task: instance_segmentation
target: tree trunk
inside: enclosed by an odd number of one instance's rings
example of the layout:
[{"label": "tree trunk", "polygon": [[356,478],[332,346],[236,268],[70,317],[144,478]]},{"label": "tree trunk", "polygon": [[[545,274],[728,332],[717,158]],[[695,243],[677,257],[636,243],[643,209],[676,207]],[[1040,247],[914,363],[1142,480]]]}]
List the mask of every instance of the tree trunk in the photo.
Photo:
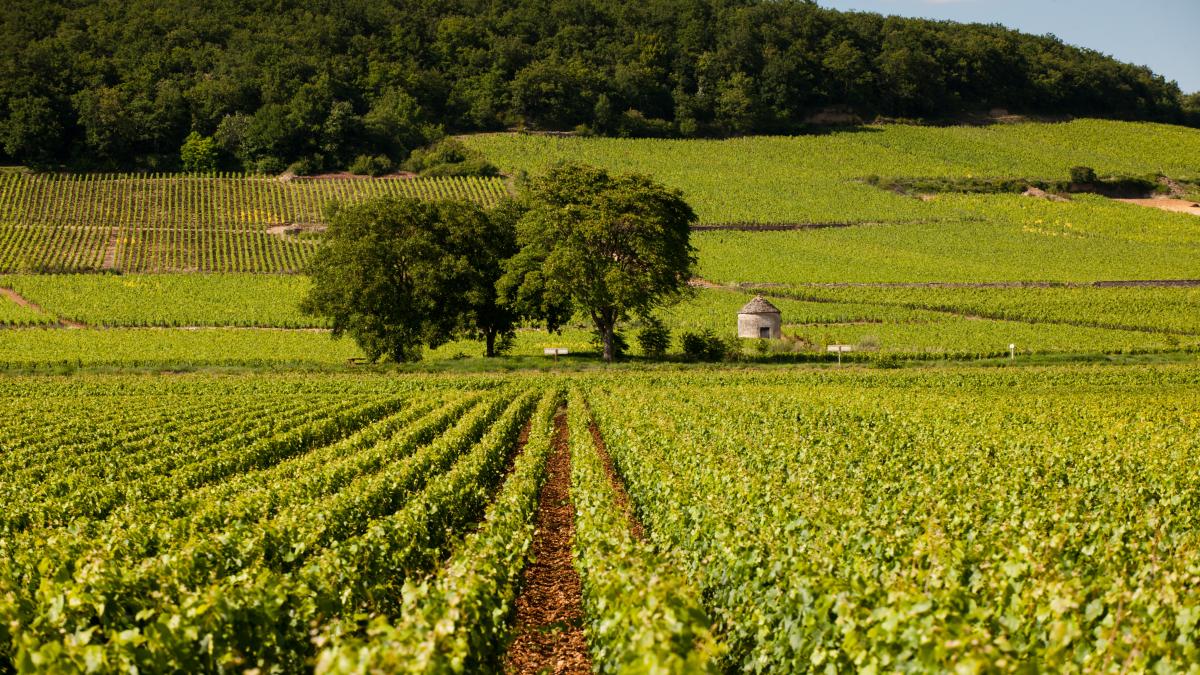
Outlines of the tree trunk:
[{"label": "tree trunk", "polygon": [[495,357],[495,351],[496,331],[492,329],[486,329],[485,334],[486,346],[485,357],[490,358]]},{"label": "tree trunk", "polygon": [[612,363],[614,356],[614,339],[615,327],[610,323],[601,328],[603,343],[603,358],[606,363]]}]

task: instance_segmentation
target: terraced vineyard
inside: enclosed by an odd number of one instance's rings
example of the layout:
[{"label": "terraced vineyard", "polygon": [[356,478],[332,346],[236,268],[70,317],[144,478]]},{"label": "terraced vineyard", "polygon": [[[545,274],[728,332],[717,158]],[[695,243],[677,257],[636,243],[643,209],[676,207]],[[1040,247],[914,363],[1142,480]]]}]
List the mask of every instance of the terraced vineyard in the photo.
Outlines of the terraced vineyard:
[{"label": "terraced vineyard", "polygon": [[227,174],[203,176],[118,174],[68,176],[0,174],[0,272],[52,272],[110,270],[130,272],[196,271],[217,272],[293,272],[300,269],[316,244],[304,231],[322,222],[322,210],[333,200],[351,202],[382,195],[467,199],[490,205],[506,194],[502,180],[481,178],[383,179],[297,179],[285,183],[272,178]]},{"label": "terraced vineyard", "polygon": [[506,659],[515,610],[527,589],[530,555],[544,531],[533,528],[549,481],[566,479],[573,521],[572,557],[583,615],[585,657],[601,672],[665,672],[995,669],[1102,670],[1114,662],[1135,670],[1183,670],[1200,657],[1195,549],[1200,542],[1200,368],[1190,366],[1138,369],[1053,368],[1008,372],[701,373],[535,378],[257,375],[245,376],[5,378],[0,403],[0,668],[25,672],[74,670],[344,672],[495,671]]}]

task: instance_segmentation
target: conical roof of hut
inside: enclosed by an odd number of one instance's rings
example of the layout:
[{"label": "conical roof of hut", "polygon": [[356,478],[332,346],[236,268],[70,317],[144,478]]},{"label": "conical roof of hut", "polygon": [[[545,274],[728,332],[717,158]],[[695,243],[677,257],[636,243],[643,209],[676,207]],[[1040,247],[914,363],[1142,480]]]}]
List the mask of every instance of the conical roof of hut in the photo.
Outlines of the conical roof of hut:
[{"label": "conical roof of hut", "polygon": [[739,314],[780,314],[781,311],[760,295],[755,297],[747,303],[739,310]]}]

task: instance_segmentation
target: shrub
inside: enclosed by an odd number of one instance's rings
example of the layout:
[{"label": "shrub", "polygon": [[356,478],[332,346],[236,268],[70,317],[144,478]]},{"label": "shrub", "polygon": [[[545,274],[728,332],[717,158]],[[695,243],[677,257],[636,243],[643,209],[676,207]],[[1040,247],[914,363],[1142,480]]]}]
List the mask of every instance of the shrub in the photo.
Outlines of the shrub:
[{"label": "shrub", "polygon": [[427,177],[448,176],[499,176],[499,170],[479,153],[468,148],[458,140],[448,137],[427,148],[414,150],[407,161],[403,164],[403,168]]},{"label": "shrub", "polygon": [[499,169],[482,158],[474,158],[457,163],[436,165],[420,172],[421,177],[475,176],[490,177],[499,175]]},{"label": "shrub", "polygon": [[1097,182],[1097,174],[1093,168],[1084,166],[1075,166],[1070,169],[1070,178],[1073,183],[1086,184]]},{"label": "shrub", "polygon": [[186,139],[181,148],[181,163],[184,170],[189,172],[200,173],[211,172],[217,170],[218,156],[216,143],[212,137],[205,137],[193,131]]},{"label": "shrub", "polygon": [[637,338],[639,346],[645,356],[653,358],[663,358],[670,344],[670,331],[657,317],[647,317],[644,321],[645,325],[639,333]]},{"label": "shrub", "polygon": [[349,171],[354,174],[361,175],[380,176],[391,172],[394,168],[394,163],[385,155],[381,154],[372,156],[363,154],[358,156],[350,166]]},{"label": "shrub", "polygon": [[288,167],[288,171],[296,175],[301,176],[313,175],[319,173],[323,170],[323,163],[319,157],[309,156],[300,159],[294,162]]},{"label": "shrub", "polygon": [[709,329],[699,332],[686,332],[681,335],[681,345],[683,353],[689,360],[700,361],[720,361],[725,357],[727,349],[726,343]]},{"label": "shrub", "polygon": [[249,167],[253,173],[264,174],[278,174],[283,172],[286,167],[282,159],[272,156],[267,156],[254,161]]},{"label": "shrub", "polygon": [[904,365],[904,361],[899,354],[891,353],[880,353],[882,354],[872,355],[871,362],[874,367],[884,369],[893,369],[900,368]]}]

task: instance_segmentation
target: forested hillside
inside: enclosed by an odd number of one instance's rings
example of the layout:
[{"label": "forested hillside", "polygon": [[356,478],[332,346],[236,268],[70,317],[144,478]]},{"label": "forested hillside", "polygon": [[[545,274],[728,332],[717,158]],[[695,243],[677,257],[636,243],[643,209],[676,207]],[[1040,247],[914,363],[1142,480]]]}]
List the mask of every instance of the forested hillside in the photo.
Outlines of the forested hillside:
[{"label": "forested hillside", "polygon": [[448,132],[494,130],[516,125],[551,130],[586,129],[605,135],[718,136],[798,130],[815,112],[842,105],[861,117],[941,118],[998,107],[1025,113],[1081,115],[1186,122],[1195,101],[1152,72],[1047,37],[1026,35],[996,26],[968,25],[836,12],[803,0],[511,0],[216,0],[8,0],[0,11],[0,161],[82,168],[177,168],[183,141],[191,134],[222,168],[275,172],[294,164],[298,173],[345,167],[362,153],[402,161],[411,150]]}]

